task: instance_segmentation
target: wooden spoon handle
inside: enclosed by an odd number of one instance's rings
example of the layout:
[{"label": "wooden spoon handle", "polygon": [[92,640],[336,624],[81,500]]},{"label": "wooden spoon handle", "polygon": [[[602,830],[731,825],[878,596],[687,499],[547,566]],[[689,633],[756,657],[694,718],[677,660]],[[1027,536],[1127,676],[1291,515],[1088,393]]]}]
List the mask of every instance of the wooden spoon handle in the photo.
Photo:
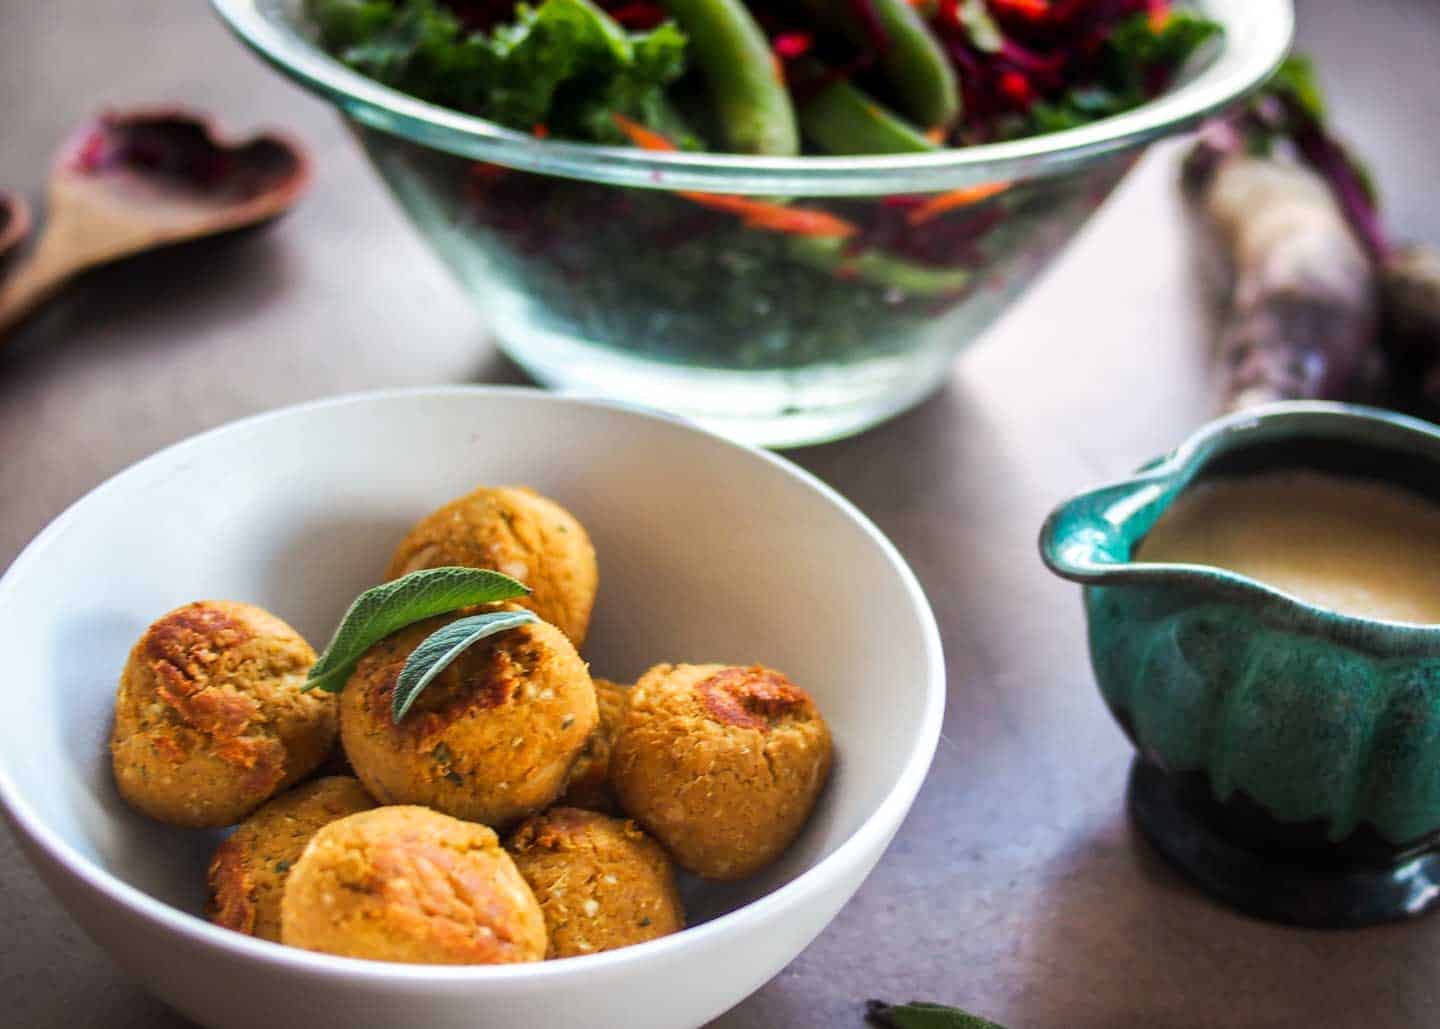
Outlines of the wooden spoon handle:
[{"label": "wooden spoon handle", "polygon": [[56,245],[52,233],[41,238],[32,254],[12,273],[0,281],[0,343],[5,339],[7,332],[56,293],[81,267],[66,248]]}]

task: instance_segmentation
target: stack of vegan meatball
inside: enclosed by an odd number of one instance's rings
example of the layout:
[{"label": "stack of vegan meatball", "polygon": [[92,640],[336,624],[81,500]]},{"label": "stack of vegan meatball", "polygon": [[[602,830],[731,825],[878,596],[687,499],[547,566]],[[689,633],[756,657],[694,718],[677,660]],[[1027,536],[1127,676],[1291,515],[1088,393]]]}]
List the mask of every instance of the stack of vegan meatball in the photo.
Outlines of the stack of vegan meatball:
[{"label": "stack of vegan meatball", "polygon": [[[506,963],[583,955],[642,942],[685,927],[674,865],[703,878],[732,881],[775,862],[800,832],[830,771],[831,735],[810,697],[778,672],[759,666],[658,664],[628,688],[592,676],[580,656],[599,582],[594,551],[584,527],[560,505],[525,488],[481,488],[436,510],[413,527],[393,556],[386,577],[446,566],[488,567],[516,578],[533,591],[520,602],[542,619],[486,638],[463,652],[421,693],[398,724],[390,714],[398,677],[412,651],[435,630],[471,611],[419,621],[379,641],[362,657],[339,695],[300,692],[316,653],[288,624],[254,605],[199,601],[164,615],[136,642],[120,679],[111,749],[118,790],[133,807],[160,821],[197,828],[238,825],[217,850],[209,867],[210,917],[220,925],[277,942],[352,957],[420,963]],[[325,769],[354,772],[310,778]]]}]

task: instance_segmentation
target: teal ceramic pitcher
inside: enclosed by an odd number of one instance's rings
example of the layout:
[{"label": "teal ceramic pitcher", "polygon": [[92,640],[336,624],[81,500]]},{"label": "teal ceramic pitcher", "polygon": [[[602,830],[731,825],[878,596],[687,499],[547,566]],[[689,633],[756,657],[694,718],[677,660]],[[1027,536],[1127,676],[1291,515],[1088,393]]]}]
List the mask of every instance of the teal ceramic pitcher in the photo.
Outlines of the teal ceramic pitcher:
[{"label": "teal ceramic pitcher", "polygon": [[[1300,924],[1334,926],[1369,924],[1419,913],[1440,895],[1440,626],[1377,621],[1325,610],[1238,574],[1212,567],[1133,562],[1136,546],[1174,499],[1196,481],[1299,467],[1398,485],[1440,503],[1440,427],[1374,409],[1322,403],[1276,404],[1216,421],[1130,479],[1085,493],[1056,508],[1041,531],[1041,555],[1054,573],[1082,585],[1093,668],[1102,696],[1138,751],[1130,782],[1131,815],[1160,851],[1213,894],[1253,914]],[[1415,568],[1415,575],[1440,576],[1440,568]]]}]

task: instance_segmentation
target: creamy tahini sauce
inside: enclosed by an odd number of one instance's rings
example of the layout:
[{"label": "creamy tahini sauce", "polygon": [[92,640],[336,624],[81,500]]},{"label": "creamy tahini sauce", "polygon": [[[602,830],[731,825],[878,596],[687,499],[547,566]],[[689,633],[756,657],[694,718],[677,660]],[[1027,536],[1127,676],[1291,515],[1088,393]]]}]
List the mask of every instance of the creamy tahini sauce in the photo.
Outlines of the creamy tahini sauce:
[{"label": "creamy tahini sauce", "polygon": [[1413,623],[1440,623],[1440,507],[1404,490],[1378,483],[1305,471],[1285,471],[1198,484],[1178,497],[1140,544],[1136,560],[1206,565],[1238,572],[1318,606],[1350,615]]}]

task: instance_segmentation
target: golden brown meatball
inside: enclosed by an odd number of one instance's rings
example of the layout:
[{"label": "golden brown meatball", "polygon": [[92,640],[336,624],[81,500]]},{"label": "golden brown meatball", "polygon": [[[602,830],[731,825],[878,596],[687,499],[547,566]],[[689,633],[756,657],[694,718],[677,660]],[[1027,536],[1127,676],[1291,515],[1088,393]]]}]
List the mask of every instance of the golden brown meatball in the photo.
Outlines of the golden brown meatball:
[{"label": "golden brown meatball", "polygon": [[314,834],[332,821],[376,806],[357,778],[334,776],[303,783],[271,800],[242,822],[217,849],[208,869],[209,899],[207,914],[215,924],[279,943],[281,931],[281,900],[287,875]]},{"label": "golden brown meatball", "polygon": [[569,512],[554,502],[525,487],[482,487],[449,503],[417,522],[397,548],[388,566],[387,578],[395,578],[417,570],[449,566],[477,567],[499,571],[522,582],[534,592],[519,602],[564,632],[578,649],[583,646],[597,589],[598,575],[594,549],[584,528]]},{"label": "golden brown meatball", "polygon": [[299,692],[316,653],[290,626],[257,606],[223,601],[200,601],[174,610],[150,626],[131,651],[119,683],[111,745],[114,773],[121,796],[135,808],[158,820],[185,826],[214,827],[234,824],[278,792],[308,776],[328,754],[336,738],[336,701],[332,695]]},{"label": "golden brown meatball", "polygon": [[457,616],[447,615],[417,623],[377,643],[360,661],[341,694],[341,736],[351,764],[370,792],[386,804],[423,804],[455,816],[499,827],[545,808],[556,800],[598,718],[594,691],[587,670],[571,643],[557,628],[539,621],[483,639],[461,654],[418,697],[399,725],[392,721],[391,707],[396,681],[407,657],[428,635]]},{"label": "golden brown meatball", "polygon": [[611,781],[623,809],[663,843],[679,865],[696,874],[711,879],[736,879],[754,873],[778,858],[800,832],[828,775],[832,752],[829,730],[808,694],[777,672],[761,667],[661,664],[648,671],[630,691],[611,759]]},{"label": "golden brown meatball", "polygon": [[288,945],[345,956],[386,961],[437,964],[498,964],[542,960],[547,946],[543,917],[533,895],[491,829],[419,807],[396,806],[359,813],[328,824],[314,836],[291,871],[282,900],[282,941]]},{"label": "golden brown meatball", "polygon": [[622,717],[627,688],[605,679],[593,678],[599,717],[598,725],[587,741],[573,768],[565,792],[558,802],[562,805],[606,813],[618,813],[618,806],[609,783],[610,757],[614,739]]},{"label": "golden brown meatball", "polygon": [[663,849],[630,821],[572,808],[558,807],[523,822],[506,845],[540,905],[549,937],[548,958],[568,957],[616,949],[683,930],[684,915],[671,864]]}]

